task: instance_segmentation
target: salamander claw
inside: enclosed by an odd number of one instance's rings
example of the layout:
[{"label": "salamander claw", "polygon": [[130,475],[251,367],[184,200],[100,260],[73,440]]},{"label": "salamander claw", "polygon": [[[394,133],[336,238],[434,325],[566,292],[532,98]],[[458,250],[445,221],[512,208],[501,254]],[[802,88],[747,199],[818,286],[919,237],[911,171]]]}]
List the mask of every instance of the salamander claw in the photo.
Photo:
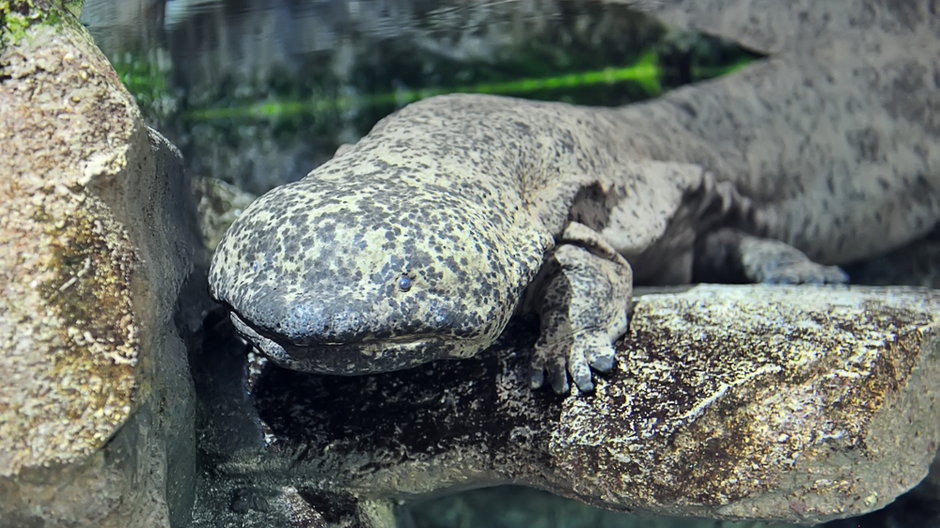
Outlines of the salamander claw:
[{"label": "salamander claw", "polygon": [[598,371],[606,371],[611,369],[614,363],[615,352],[608,336],[601,332],[582,332],[558,342],[546,343],[540,339],[535,348],[532,361],[531,378],[531,386],[536,389],[542,385],[546,374],[549,382],[555,392],[561,394],[569,391],[569,378],[583,392],[590,392],[594,390],[594,384],[592,378],[592,369]]}]

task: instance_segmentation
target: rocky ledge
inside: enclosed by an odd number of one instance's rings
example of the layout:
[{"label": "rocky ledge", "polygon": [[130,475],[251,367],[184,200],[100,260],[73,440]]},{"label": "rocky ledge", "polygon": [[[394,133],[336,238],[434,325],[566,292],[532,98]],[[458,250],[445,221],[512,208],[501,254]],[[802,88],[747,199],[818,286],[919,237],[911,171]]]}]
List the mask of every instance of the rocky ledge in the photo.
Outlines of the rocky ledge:
[{"label": "rocky ledge", "polygon": [[[206,427],[218,431],[204,447],[216,463],[216,480],[205,487],[198,527],[224,521],[246,526],[303,525],[312,518],[328,525],[392,526],[393,504],[446,491],[503,483],[529,485],[609,509],[730,519],[763,519],[807,524],[864,513],[882,507],[923,479],[940,440],[940,410],[935,389],[940,378],[940,292],[920,289],[745,286],[700,286],[684,292],[647,295],[638,299],[628,335],[619,342],[618,367],[598,381],[595,393],[573,393],[563,398],[526,386],[526,361],[535,335],[522,323],[506,334],[512,336],[474,360],[443,361],[400,373],[348,378],[302,374],[267,365],[259,370],[245,370],[252,397],[238,396],[239,383],[218,384],[203,400],[213,404]],[[214,371],[240,372],[240,355],[223,343],[222,350],[204,356]],[[232,444],[254,429],[256,444]]]}]

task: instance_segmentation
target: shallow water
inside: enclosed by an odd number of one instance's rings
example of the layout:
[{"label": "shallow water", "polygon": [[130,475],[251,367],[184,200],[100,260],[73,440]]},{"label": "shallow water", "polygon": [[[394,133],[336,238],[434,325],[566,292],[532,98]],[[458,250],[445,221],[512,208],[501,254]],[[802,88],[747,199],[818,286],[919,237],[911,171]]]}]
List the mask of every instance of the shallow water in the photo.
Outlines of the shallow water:
[{"label": "shallow water", "polygon": [[672,31],[625,7],[563,0],[538,0],[482,2],[407,0],[288,1],[128,0],[89,0],[82,15],[86,25],[143,107],[149,121],[182,148],[191,174],[217,177],[255,193],[301,177],[331,156],[339,144],[356,141],[379,119],[406,103],[441,92],[480,92],[595,105],[621,104],[657,95],[661,90],[728,71],[753,56],[730,43]]}]

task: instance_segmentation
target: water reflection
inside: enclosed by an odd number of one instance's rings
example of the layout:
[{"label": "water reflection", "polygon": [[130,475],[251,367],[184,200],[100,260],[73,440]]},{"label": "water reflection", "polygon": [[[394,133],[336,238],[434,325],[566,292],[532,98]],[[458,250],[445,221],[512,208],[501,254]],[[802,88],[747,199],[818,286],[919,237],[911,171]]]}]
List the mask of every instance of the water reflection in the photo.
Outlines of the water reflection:
[{"label": "water reflection", "polygon": [[719,73],[748,55],[732,45],[705,38],[678,38],[653,20],[621,6],[563,0],[529,0],[482,2],[412,0],[278,1],[254,0],[87,0],[82,18],[144,109],[148,120],[181,146],[192,174],[218,177],[256,193],[300,177],[328,158],[340,143],[355,141],[383,116],[406,103],[438,92],[475,91],[598,105],[620,104],[655,95],[665,86]]}]

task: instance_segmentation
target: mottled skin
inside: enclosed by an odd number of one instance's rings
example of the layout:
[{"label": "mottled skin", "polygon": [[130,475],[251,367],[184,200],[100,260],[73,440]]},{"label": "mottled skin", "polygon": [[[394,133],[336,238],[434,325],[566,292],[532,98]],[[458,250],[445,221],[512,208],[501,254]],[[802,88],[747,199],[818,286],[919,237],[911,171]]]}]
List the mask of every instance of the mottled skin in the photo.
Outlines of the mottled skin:
[{"label": "mottled skin", "polygon": [[[784,37],[769,40],[777,55],[726,78],[675,91],[655,101],[616,109],[590,108],[479,95],[445,95],[410,105],[379,123],[366,137],[299,181],[270,191],[244,212],[220,243],[209,274],[213,296],[230,306],[237,329],[279,364],[302,370],[346,374],[393,370],[444,357],[467,357],[489,345],[519,308],[538,312],[543,327],[533,358],[533,383],[539,385],[545,372],[556,391],[567,390],[567,373],[582,390],[592,389],[590,367],[601,371],[613,365],[613,341],[624,332],[633,277],[643,283],[682,283],[695,278],[776,282],[843,282],[847,277],[833,265],[884,252],[928,232],[940,216],[937,143],[940,135],[940,52],[927,11],[897,31],[898,16],[873,2],[853,2],[874,11],[864,30],[839,32],[831,38],[794,33],[788,47]],[[788,4],[789,17],[756,1],[748,29],[776,16],[796,26],[829,8]]]}]

